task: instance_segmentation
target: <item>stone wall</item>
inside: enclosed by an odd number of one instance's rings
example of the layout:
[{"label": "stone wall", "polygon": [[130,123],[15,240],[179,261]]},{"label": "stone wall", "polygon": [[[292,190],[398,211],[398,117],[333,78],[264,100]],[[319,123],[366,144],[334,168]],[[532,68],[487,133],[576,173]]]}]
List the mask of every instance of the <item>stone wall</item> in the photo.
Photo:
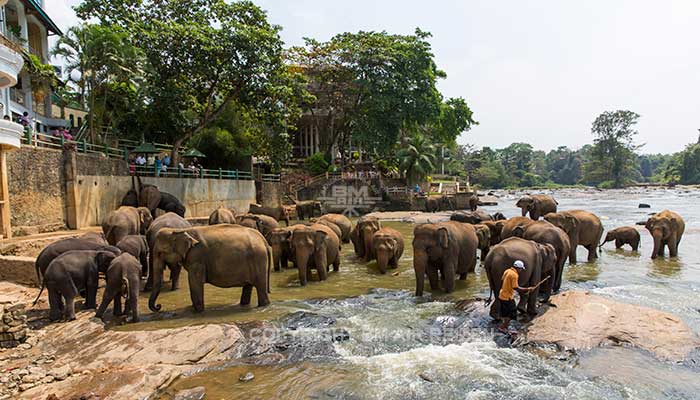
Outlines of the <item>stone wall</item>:
[{"label": "stone wall", "polygon": [[283,190],[281,182],[256,182],[257,194],[257,202],[262,205],[266,207],[276,207],[281,205],[281,197]]},{"label": "stone wall", "polygon": [[[169,193],[181,200],[187,209],[186,217],[207,217],[218,207],[234,208],[239,213],[244,213],[248,211],[250,203],[256,203],[255,181],[179,178],[166,178],[142,177],[142,183],[155,185],[161,190]],[[123,196],[131,188],[131,178],[127,176],[110,176],[76,175],[76,210],[77,228],[99,225],[106,214],[118,207]]]},{"label": "stone wall", "polygon": [[23,304],[12,304],[9,302],[0,301],[0,348],[8,348],[15,347],[24,342],[27,336],[27,327],[26,325],[27,317],[24,311],[25,305]]}]

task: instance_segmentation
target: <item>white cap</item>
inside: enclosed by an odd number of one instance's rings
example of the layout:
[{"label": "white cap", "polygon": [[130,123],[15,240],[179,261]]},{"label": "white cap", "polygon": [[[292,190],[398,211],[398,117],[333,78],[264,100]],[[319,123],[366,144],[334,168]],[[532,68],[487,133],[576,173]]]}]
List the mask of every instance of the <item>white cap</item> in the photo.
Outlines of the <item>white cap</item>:
[{"label": "white cap", "polygon": [[525,267],[524,262],[520,260],[516,260],[513,264],[513,268],[514,267],[518,269],[525,269]]}]

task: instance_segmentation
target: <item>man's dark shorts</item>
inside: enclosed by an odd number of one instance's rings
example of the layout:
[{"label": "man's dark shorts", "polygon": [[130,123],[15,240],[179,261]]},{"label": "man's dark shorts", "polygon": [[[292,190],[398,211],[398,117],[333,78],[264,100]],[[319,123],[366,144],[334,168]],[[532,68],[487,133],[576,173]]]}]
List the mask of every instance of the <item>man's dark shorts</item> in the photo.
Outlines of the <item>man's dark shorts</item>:
[{"label": "man's dark shorts", "polygon": [[515,300],[507,300],[509,301],[500,300],[500,316],[503,318],[517,319],[517,306]]}]

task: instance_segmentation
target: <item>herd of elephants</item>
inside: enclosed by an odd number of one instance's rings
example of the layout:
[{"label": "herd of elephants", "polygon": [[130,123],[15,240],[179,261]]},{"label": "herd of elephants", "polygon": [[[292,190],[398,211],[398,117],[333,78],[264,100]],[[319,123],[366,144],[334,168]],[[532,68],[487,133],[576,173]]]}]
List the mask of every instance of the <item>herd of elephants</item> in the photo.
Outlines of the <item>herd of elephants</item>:
[{"label": "herd of elephants", "polygon": [[[326,279],[331,269],[339,271],[341,244],[352,242],[356,256],[366,261],[375,260],[381,273],[396,267],[404,251],[404,239],[398,230],[383,226],[377,218],[365,216],[354,222],[340,214],[323,214],[318,201],[296,202],[297,219],[310,221],[290,225],[288,207],[263,207],[251,205],[249,213],[238,215],[232,209],[220,208],[211,213],[208,226],[193,226],[184,218],[185,208],[176,197],[138,181],[124,197],[122,205],[104,218],[102,231],[57,241],[45,247],[36,259],[37,276],[48,292],[51,321],[75,319],[74,299],[79,295],[85,298],[84,309],[97,308],[96,316],[102,318],[110,302],[115,316],[130,315],[132,321],[138,321],[138,301],[143,279],[147,279],[143,290],[150,291],[149,307],[154,313],[162,309],[157,301],[163,282],[164,268],[169,268],[172,290],[178,290],[180,268],[186,268],[192,305],[195,311],[204,311],[204,283],[224,288],[242,287],[240,305],[248,305],[255,287],[259,306],[269,305],[270,274],[288,267],[290,260],[298,270],[300,285],[305,286],[313,277],[312,269],[320,282]],[[507,219],[500,213],[490,215],[474,204],[471,209],[454,213],[447,222],[416,224],[413,236],[413,263],[416,279],[416,296],[422,296],[427,275],[431,290],[454,291],[456,278],[463,280],[476,269],[478,249],[492,293],[499,294],[503,272],[521,259],[527,268],[519,275],[520,287],[536,286],[535,291],[520,297],[519,311],[535,315],[538,297],[546,301],[552,293],[560,289],[565,261],[575,265],[577,246],[588,249],[588,262],[598,258],[598,247],[613,240],[618,249],[627,244],[636,252],[640,242],[639,232],[633,227],[620,227],[609,231],[603,241],[604,230],[600,219],[592,213],[581,210],[557,211],[557,201],[550,195],[526,195],[516,203],[523,215]],[[645,226],[654,239],[652,258],[663,256],[667,246],[671,257],[675,257],[685,228],[683,217],[666,209],[650,217]],[[107,281],[101,302],[97,307],[97,294],[101,272]],[[498,319],[499,304],[497,295],[490,314]],[[286,221],[286,227],[279,226],[279,221]]]}]

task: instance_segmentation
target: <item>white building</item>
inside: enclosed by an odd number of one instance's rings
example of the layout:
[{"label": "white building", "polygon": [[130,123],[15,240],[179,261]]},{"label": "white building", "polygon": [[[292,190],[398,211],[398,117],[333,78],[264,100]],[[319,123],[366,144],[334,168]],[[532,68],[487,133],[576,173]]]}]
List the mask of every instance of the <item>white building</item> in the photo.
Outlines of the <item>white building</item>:
[{"label": "white building", "polygon": [[[62,35],[61,31],[44,10],[44,0],[0,0],[1,9],[0,16],[0,30],[6,39],[22,48],[25,52],[35,55],[44,64],[48,64],[50,59],[48,39],[49,35]],[[40,132],[47,132],[53,127],[66,126],[67,122],[59,118],[54,118],[52,111],[52,93],[50,87],[32,87],[29,75],[25,72],[21,72],[21,61],[18,65],[19,70],[11,68],[1,71],[8,76],[14,73],[16,84],[9,77],[12,88],[4,88],[0,90],[0,102],[2,106],[2,114],[11,116],[14,121],[26,111],[33,122],[33,129]],[[0,51],[11,46],[0,46]],[[7,61],[3,58],[0,62]]]}]

